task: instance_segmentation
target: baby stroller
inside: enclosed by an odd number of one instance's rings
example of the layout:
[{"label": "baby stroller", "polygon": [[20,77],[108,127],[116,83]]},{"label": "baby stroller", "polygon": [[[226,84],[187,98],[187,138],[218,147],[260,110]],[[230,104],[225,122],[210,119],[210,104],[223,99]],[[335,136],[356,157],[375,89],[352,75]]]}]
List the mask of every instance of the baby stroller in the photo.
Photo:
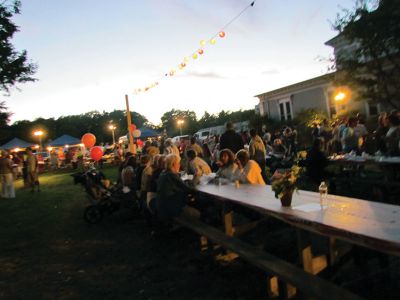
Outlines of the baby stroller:
[{"label": "baby stroller", "polygon": [[84,220],[90,224],[95,224],[101,222],[105,214],[106,215],[110,215],[121,208],[121,206],[132,206],[133,202],[125,198],[120,185],[110,185],[110,181],[105,176],[102,172],[93,168],[88,171],[81,173],[76,173],[71,175],[74,179],[74,183],[83,185],[89,199],[90,204],[84,209]]}]

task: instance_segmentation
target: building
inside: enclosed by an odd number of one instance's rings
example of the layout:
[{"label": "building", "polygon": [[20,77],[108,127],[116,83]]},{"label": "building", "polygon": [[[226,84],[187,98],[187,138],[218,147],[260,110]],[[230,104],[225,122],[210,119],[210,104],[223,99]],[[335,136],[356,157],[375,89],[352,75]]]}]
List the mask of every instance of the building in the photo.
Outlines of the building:
[{"label": "building", "polygon": [[[333,84],[337,72],[331,73],[300,82],[261,94],[254,96],[259,99],[258,108],[259,114],[274,120],[286,121],[295,118],[298,113],[304,110],[312,109],[326,113],[327,116],[332,117],[338,114],[353,112],[357,112],[361,113],[367,117],[376,116],[381,110],[380,104],[373,103],[368,101],[354,101],[356,95],[352,94],[348,89],[344,93],[345,87],[338,87]],[[335,56],[340,55],[351,55],[357,47],[357,43],[348,44],[340,35],[324,43],[327,45],[333,47]],[[342,93],[342,97],[335,97],[340,93]]]}]

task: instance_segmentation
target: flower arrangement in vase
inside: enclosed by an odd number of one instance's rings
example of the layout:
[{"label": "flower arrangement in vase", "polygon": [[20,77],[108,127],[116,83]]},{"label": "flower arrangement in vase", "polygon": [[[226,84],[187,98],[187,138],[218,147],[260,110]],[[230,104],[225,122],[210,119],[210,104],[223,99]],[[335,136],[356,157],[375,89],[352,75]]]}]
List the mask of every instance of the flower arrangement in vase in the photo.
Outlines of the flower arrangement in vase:
[{"label": "flower arrangement in vase", "polygon": [[302,168],[296,165],[295,164],[292,168],[287,170],[283,173],[276,171],[272,177],[272,189],[275,193],[275,197],[281,199],[282,206],[289,207],[291,206],[293,192],[297,189],[297,182],[301,172],[302,172]]}]

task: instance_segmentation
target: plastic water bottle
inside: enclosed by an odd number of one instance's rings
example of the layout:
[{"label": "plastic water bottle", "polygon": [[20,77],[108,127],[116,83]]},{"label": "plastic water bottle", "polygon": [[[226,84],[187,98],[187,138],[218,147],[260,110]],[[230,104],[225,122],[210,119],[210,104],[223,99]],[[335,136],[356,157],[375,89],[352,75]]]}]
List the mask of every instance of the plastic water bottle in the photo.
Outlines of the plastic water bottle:
[{"label": "plastic water bottle", "polygon": [[326,202],[328,193],[328,187],[325,182],[326,181],[322,181],[319,187],[320,199],[320,205],[322,206],[327,203]]}]

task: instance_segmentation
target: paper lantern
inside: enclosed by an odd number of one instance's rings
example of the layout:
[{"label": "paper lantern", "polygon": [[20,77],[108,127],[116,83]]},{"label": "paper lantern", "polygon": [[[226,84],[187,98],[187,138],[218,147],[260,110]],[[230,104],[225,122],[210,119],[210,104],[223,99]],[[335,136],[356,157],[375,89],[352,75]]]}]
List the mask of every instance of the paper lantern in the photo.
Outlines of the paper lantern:
[{"label": "paper lantern", "polygon": [[171,70],[169,74],[170,76],[174,76],[176,71],[174,70],[175,69]]},{"label": "paper lantern", "polygon": [[216,43],[216,39],[212,38],[214,39],[212,39],[209,41],[211,45],[215,45]]},{"label": "paper lantern", "polygon": [[189,62],[189,58],[188,57],[184,57],[184,61],[185,63]]},{"label": "paper lantern", "polygon": [[103,154],[103,151],[101,147],[100,146],[96,146],[92,148],[91,148],[90,152],[90,156],[93,160],[98,161],[102,158]]},{"label": "paper lantern", "polygon": [[201,46],[205,46],[206,45],[206,41],[205,40],[201,40],[200,43]]},{"label": "paper lantern", "polygon": [[136,125],[135,124],[131,124],[130,126],[131,130],[132,131],[136,130]]},{"label": "paper lantern", "polygon": [[198,54],[197,53],[193,53],[195,54],[192,54],[192,57],[195,61],[198,57]]},{"label": "paper lantern", "polygon": [[182,70],[183,68],[182,64],[181,64],[178,66],[179,70]]},{"label": "paper lantern", "polygon": [[93,134],[89,133],[87,133],[83,135],[81,139],[82,143],[84,144],[86,148],[90,148],[94,146],[96,142],[96,138]]},{"label": "paper lantern", "polygon": [[132,134],[134,138],[137,138],[141,136],[141,131],[137,129],[133,131]]},{"label": "paper lantern", "polygon": [[137,145],[142,148],[144,143],[143,142],[142,140],[138,139],[137,141]]},{"label": "paper lantern", "polygon": [[179,65],[183,68],[186,67],[186,64],[184,62]]},{"label": "paper lantern", "polygon": [[220,39],[221,38],[225,37],[225,32],[224,31],[220,31],[219,34]]},{"label": "paper lantern", "polygon": [[198,52],[198,54],[202,55],[204,52],[204,50],[203,49],[199,49]]}]

